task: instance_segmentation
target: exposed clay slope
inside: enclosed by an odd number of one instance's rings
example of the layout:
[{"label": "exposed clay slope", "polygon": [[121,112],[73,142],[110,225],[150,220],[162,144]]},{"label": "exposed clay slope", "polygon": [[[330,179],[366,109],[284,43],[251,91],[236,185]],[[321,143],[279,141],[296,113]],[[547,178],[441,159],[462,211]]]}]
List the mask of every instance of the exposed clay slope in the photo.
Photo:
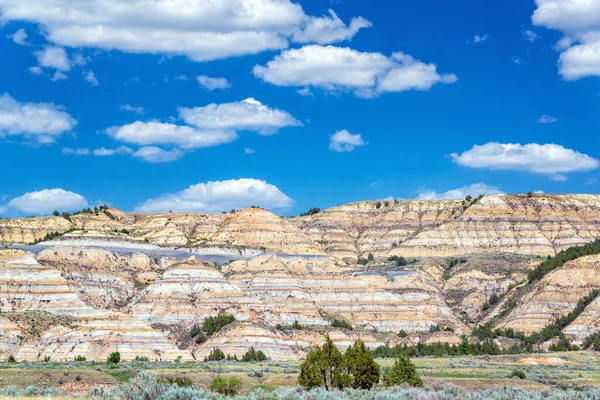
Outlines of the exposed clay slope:
[{"label": "exposed clay slope", "polygon": [[264,352],[271,360],[296,360],[304,358],[310,347],[322,344],[325,340],[325,334],[329,335],[333,342],[343,351],[358,339],[362,339],[368,348],[375,348],[386,343],[376,339],[372,336],[364,333],[360,334],[352,331],[345,331],[337,329],[330,330],[308,331],[298,330],[276,331],[265,326],[249,322],[245,322],[226,329],[221,333],[196,349],[194,353],[196,360],[202,360],[210,354],[213,349],[218,348],[228,355],[235,355],[240,359],[251,346]]},{"label": "exposed clay slope", "polygon": [[[88,306],[70,289],[67,280],[62,277],[60,271],[50,266],[42,266],[31,256],[19,250],[0,250],[0,309],[9,320],[14,316],[11,324],[3,323],[0,338],[6,339],[0,349],[10,350],[17,360],[40,361],[47,356],[54,360],[71,360],[78,355],[84,355],[88,360],[103,361],[111,351],[120,351],[124,360],[130,360],[139,355],[154,359],[173,360],[180,356],[190,359],[189,353],[181,352],[159,332],[130,316]],[[36,310],[55,315],[58,322],[47,324],[47,318],[36,320],[44,316],[35,314]],[[15,342],[15,325],[19,326],[19,337],[23,342]]]},{"label": "exposed clay slope", "polygon": [[526,295],[519,299],[517,307],[509,314],[498,322],[497,326],[503,328],[511,328],[517,331],[522,331],[527,334],[539,331],[552,322],[559,316],[565,315],[574,309],[578,301],[592,290],[600,288],[600,255],[594,255],[581,257],[566,264],[550,273],[534,285]]},{"label": "exposed clay slope", "polygon": [[563,331],[574,344],[581,345],[585,338],[590,335],[599,331],[600,331],[600,295],[595,300],[590,303],[582,313],[569,325]]},{"label": "exposed clay slope", "polygon": [[183,323],[187,326],[202,322],[207,316],[215,316],[221,313],[228,313],[236,316],[238,320],[248,319],[254,313],[268,307],[258,300],[248,298],[240,288],[228,282],[219,270],[212,265],[201,263],[196,258],[190,258],[183,262],[174,264],[158,279],[135,299],[129,311],[134,317],[152,324],[158,323],[170,325]]},{"label": "exposed clay slope", "polygon": [[37,261],[44,266],[49,266],[61,271],[62,275],[67,281],[70,289],[76,293],[87,304],[95,308],[123,308],[131,298],[147,285],[152,283],[164,271],[159,260],[151,260],[147,255],[140,253],[127,256],[96,248],[91,248],[55,247],[57,248],[42,250],[37,257]]},{"label": "exposed clay slope", "polygon": [[[315,306],[321,315],[331,318],[343,318],[360,327],[383,332],[397,332],[402,329],[408,332],[418,331],[427,332],[430,326],[436,324],[451,327],[457,331],[462,331],[466,328],[459,322],[445,303],[437,287],[427,278],[414,271],[398,274],[382,274],[374,272],[353,275],[334,265],[333,260],[329,258],[280,257],[271,255],[263,255],[248,261],[237,261],[224,268],[230,280],[247,292],[249,296],[257,297],[275,309],[282,307],[288,310],[307,310],[307,314],[315,316]],[[287,324],[291,323],[293,318],[309,323],[322,324],[318,319],[287,315]],[[279,281],[287,293],[276,288]]]},{"label": "exposed clay slope", "polygon": [[265,210],[255,208],[242,210],[232,214],[174,213],[150,214],[124,214],[115,209],[99,214],[79,214],[66,219],[59,217],[30,218],[14,220],[0,220],[0,243],[26,244],[41,239],[48,232],[64,232],[70,229],[125,236],[138,241],[148,241],[155,244],[174,247],[212,245],[230,245],[263,248],[275,252],[293,254],[329,254],[335,258],[353,261],[370,253],[383,258],[391,255],[425,257],[445,257],[479,253],[513,253],[527,255],[551,255],[563,249],[590,241],[600,236],[600,195],[536,195],[532,197],[513,195],[485,196],[472,202],[454,200],[426,201],[376,201],[355,203],[330,209],[318,214],[302,218],[282,219]]}]

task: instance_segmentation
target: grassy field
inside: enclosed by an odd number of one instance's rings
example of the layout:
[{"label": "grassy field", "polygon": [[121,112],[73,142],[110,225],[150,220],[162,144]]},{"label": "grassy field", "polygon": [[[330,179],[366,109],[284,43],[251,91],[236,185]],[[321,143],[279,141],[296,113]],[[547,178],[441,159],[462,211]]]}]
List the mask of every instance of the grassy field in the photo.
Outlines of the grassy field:
[{"label": "grassy field", "polygon": [[[267,361],[259,363],[218,362],[206,363],[169,363],[135,362],[112,365],[84,362],[54,363],[0,363],[0,388],[12,385],[22,388],[32,385],[40,387],[57,387],[71,394],[87,392],[91,387],[98,386],[110,387],[129,380],[142,370],[152,371],[159,377],[184,376],[190,379],[196,388],[207,388],[212,379],[218,376],[241,378],[242,384],[242,392],[247,393],[257,386],[269,391],[283,386],[295,386],[300,363]],[[510,356],[489,356],[446,358],[422,358],[413,360],[426,384],[444,382],[463,387],[468,390],[478,390],[497,387],[516,386],[531,390],[541,390],[545,388],[571,388],[600,387],[600,356],[593,352],[571,352],[562,353]],[[542,362],[551,358],[559,358],[565,364],[559,365],[523,365],[518,362],[527,357],[533,357]],[[515,368],[526,373],[526,379],[510,378],[510,374]],[[390,366],[394,360],[377,360],[381,366]]]}]

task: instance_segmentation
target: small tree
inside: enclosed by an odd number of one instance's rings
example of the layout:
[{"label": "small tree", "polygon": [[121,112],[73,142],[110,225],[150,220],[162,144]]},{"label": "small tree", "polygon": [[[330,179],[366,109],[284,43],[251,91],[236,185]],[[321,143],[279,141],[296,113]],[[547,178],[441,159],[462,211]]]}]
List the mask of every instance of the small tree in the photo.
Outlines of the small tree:
[{"label": "small tree", "polygon": [[60,215],[59,211],[55,210],[53,213],[54,216],[58,217]]},{"label": "small tree", "polygon": [[107,359],[107,363],[114,364],[118,364],[121,360],[121,356],[119,352],[111,352]]},{"label": "small tree", "polygon": [[396,386],[406,383],[412,386],[421,387],[423,386],[423,382],[417,372],[416,367],[404,354],[400,354],[393,367],[389,367],[385,368],[382,377],[382,384],[387,387]]},{"label": "small tree", "polygon": [[333,343],[327,334],[325,344],[310,351],[307,357],[300,367],[300,373],[298,379],[298,384],[308,389],[319,387],[325,387],[326,390],[330,390],[343,387],[343,382],[348,380],[343,375],[343,363],[344,359],[340,351]]},{"label": "small tree", "polygon": [[398,337],[402,338],[406,338],[408,335],[409,334],[405,331],[401,329],[398,333]]},{"label": "small tree", "polygon": [[368,253],[368,257],[367,258],[368,262],[370,262],[374,261],[374,257],[372,253]]},{"label": "small tree", "polygon": [[258,362],[267,360],[267,356],[261,350],[255,351],[254,347],[250,347],[250,348],[243,356],[241,360],[243,362]]},{"label": "small tree", "polygon": [[225,359],[225,354],[218,348],[214,348],[207,358],[206,356],[204,360],[205,361],[220,361]]},{"label": "small tree", "polygon": [[528,192],[527,194],[528,198],[532,198],[533,197],[533,193],[532,192]]},{"label": "small tree", "polygon": [[227,396],[233,396],[237,394],[241,387],[241,379],[233,377],[228,379],[223,377],[217,377],[211,381],[210,386],[210,390],[217,393]]},{"label": "small tree", "polygon": [[379,365],[375,362],[373,357],[370,352],[366,347],[363,341],[357,340],[354,345],[349,347],[344,354],[344,374],[342,375],[348,382],[343,382],[345,386],[349,386],[355,389],[369,390],[378,382],[380,377],[379,370]]}]

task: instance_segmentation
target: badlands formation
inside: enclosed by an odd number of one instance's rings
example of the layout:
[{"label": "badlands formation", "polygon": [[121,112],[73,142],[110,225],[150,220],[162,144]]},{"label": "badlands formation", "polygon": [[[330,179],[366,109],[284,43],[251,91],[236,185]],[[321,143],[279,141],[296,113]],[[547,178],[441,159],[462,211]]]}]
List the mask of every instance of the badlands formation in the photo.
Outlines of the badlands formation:
[{"label": "badlands formation", "polygon": [[[144,214],[124,213],[116,209],[61,217],[47,217],[0,220],[0,334],[0,360],[12,355],[18,360],[73,360],[77,355],[102,362],[114,350],[126,361],[139,356],[155,360],[201,361],[215,348],[239,357],[252,346],[274,360],[300,359],[312,345],[320,344],[327,333],[342,349],[360,337],[369,346],[443,342],[456,344],[476,326],[485,323],[531,334],[574,309],[578,301],[593,289],[600,289],[600,255],[574,259],[535,282],[527,282],[527,272],[556,252],[600,238],[600,196],[588,195],[504,195],[465,200],[423,201],[369,201],[340,206],[307,217],[283,218],[257,207],[226,214],[178,213]],[[600,300],[599,296],[562,332],[576,344],[600,329]],[[199,344],[187,334],[192,326],[225,312],[237,320]],[[345,320],[353,330],[331,327],[332,320]],[[298,331],[288,328],[296,321],[305,328]],[[491,295],[499,296],[499,303],[487,305]],[[432,325],[447,329],[443,332],[429,332]],[[409,265],[398,265],[395,260],[404,257]],[[48,234],[59,237],[43,241]],[[398,337],[401,330],[409,335]]]}]

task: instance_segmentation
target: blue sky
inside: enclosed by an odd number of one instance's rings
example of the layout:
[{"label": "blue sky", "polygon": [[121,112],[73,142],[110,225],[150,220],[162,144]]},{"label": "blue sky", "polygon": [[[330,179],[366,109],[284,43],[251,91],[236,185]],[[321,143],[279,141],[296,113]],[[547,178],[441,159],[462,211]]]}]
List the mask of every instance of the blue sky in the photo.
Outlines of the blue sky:
[{"label": "blue sky", "polygon": [[82,2],[74,0],[32,1],[0,0],[2,31],[0,39],[0,120],[0,163],[3,173],[0,189],[0,217],[45,214],[54,209],[67,210],[104,202],[128,211],[219,211],[253,205],[265,206],[280,214],[295,215],[313,206],[324,208],[354,201],[389,198],[443,198],[504,192],[598,193],[600,73],[600,0],[576,3],[571,0],[506,1],[498,3],[465,0],[460,7],[438,0],[414,2],[354,1],[224,0],[215,6],[206,1],[187,0],[161,1],[134,0],[127,7],[116,0]]}]

